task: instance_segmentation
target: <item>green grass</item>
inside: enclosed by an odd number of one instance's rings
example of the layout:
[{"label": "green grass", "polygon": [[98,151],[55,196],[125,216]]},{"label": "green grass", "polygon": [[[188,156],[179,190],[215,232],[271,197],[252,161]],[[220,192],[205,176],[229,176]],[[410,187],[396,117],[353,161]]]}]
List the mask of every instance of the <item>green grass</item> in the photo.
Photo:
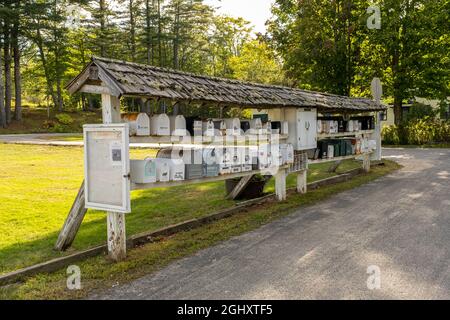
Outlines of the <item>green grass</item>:
[{"label": "green grass", "polygon": [[[0,222],[0,273],[4,273],[83,249],[106,242],[106,224],[104,212],[89,210],[72,247],[67,253],[60,253],[52,250],[57,236],[77,193],[83,177],[82,158],[83,149],[79,147],[56,147],[0,144],[0,168],[0,200],[2,211]],[[224,199],[225,189],[223,181],[212,183],[132,192],[132,203],[133,213],[127,216],[127,235],[154,230],[173,224],[210,214],[215,211],[233,206],[235,202]],[[309,181],[313,181],[334,175],[326,172],[329,164],[312,165],[309,171]],[[135,149],[131,151],[132,158],[143,158],[154,155],[155,150]],[[339,168],[338,172],[361,166],[357,161],[346,161]],[[288,186],[295,186],[295,176],[288,176]],[[267,192],[273,192],[273,181],[267,185]]]},{"label": "green grass", "polygon": [[336,193],[351,189],[376,179],[400,168],[395,162],[385,161],[386,165],[373,168],[370,173],[358,176],[347,182],[328,186],[310,191],[306,195],[290,194],[285,202],[273,202],[260,206],[255,206],[237,215],[186,232],[182,232],[158,242],[152,243],[129,251],[127,259],[119,263],[112,263],[103,256],[92,258],[78,264],[82,272],[82,290],[72,291],[66,289],[66,275],[64,270],[50,274],[42,274],[26,279],[20,284],[0,288],[0,299],[52,299],[81,298],[96,290],[106,289],[132,280],[160,269],[176,259],[190,255],[202,249],[261,226],[269,222],[284,216],[301,206],[309,205],[325,199]]},{"label": "green grass", "polygon": [[[14,134],[37,133],[43,133],[50,132],[49,128],[45,128],[44,123],[50,119],[50,120],[56,123],[58,122],[55,118],[56,113],[51,109],[50,118],[48,118],[47,110],[44,108],[38,108],[24,107],[22,114],[22,122],[14,121],[6,128],[0,128],[0,134]],[[91,112],[83,112],[79,111],[77,112],[72,112],[66,113],[73,119],[73,123],[64,127],[64,132],[75,133],[82,132],[82,125],[88,123],[101,123],[101,111]]]},{"label": "green grass", "polygon": [[73,134],[75,135],[61,135],[43,136],[45,135],[38,137],[38,138],[51,141],[69,141],[67,142],[76,141],[83,141],[83,137],[80,133],[80,135]]}]

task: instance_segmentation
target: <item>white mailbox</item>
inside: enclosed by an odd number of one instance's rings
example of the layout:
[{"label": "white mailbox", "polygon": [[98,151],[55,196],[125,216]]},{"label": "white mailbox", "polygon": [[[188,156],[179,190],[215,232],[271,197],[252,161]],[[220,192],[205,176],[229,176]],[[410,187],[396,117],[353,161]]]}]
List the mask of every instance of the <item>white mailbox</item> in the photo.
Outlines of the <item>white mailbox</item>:
[{"label": "white mailbox", "polygon": [[294,150],[302,150],[315,149],[317,146],[317,110],[308,108],[286,108],[285,111],[285,117],[288,122],[289,130],[289,134],[287,142],[293,145]]},{"label": "white mailbox", "polygon": [[156,163],[156,180],[159,182],[166,182],[170,181],[170,166],[167,160],[168,159],[164,159],[156,158],[158,159],[154,159]]},{"label": "white mailbox", "polygon": [[240,135],[241,129],[241,124],[240,119],[236,118],[231,118],[229,119],[225,119],[226,130],[226,134],[232,136],[236,136]]},{"label": "white mailbox", "polygon": [[130,195],[130,180],[129,175],[130,171],[129,150],[129,124],[121,123],[123,124],[111,124],[87,125],[83,126],[84,140],[84,166],[85,188],[85,208],[127,213],[131,212]]},{"label": "white mailbox", "polygon": [[292,145],[290,144],[281,144],[280,147],[280,151],[282,159],[282,163],[283,165],[288,164],[293,164],[294,162],[294,149]]},{"label": "white mailbox", "polygon": [[121,115],[122,121],[129,124],[129,132],[130,136],[149,136],[150,134],[150,119],[146,113],[127,113]]},{"label": "white mailbox", "polygon": [[172,133],[172,135],[177,136],[187,136],[186,120],[184,116],[180,115],[176,115],[178,116],[170,116],[170,126]]},{"label": "white mailbox", "polygon": [[147,159],[143,160],[131,160],[130,163],[131,167],[130,172],[131,178],[131,182],[139,184],[155,183],[157,180],[156,161],[153,159]]},{"label": "white mailbox", "polygon": [[263,126],[262,122],[260,118],[257,118],[249,120],[249,125],[250,127],[248,131],[246,131],[246,134],[252,134],[254,135],[263,134]]},{"label": "white mailbox", "polygon": [[160,114],[152,116],[151,121],[151,134],[157,136],[169,136],[171,135],[170,122],[170,118],[166,115],[168,114]]},{"label": "white mailbox", "polygon": [[203,135],[208,137],[212,137],[216,135],[215,133],[215,129],[214,122],[212,119],[207,119],[209,120],[203,121]]}]

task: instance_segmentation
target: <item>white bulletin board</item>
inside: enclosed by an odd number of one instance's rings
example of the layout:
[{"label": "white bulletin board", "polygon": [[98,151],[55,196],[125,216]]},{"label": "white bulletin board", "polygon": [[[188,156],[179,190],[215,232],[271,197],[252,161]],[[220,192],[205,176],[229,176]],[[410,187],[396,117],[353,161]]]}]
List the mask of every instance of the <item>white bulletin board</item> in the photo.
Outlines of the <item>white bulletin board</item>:
[{"label": "white bulletin board", "polygon": [[129,174],[130,170],[129,151],[129,125],[125,124],[110,124],[88,125],[83,126],[84,138],[85,196],[86,208],[126,213],[131,212],[130,199],[130,181]]}]

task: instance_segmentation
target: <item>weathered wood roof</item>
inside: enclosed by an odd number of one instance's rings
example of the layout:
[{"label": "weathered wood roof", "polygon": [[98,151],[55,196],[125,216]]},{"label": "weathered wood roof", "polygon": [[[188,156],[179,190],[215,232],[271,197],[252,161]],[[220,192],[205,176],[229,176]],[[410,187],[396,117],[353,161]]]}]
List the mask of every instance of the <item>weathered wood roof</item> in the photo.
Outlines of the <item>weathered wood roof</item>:
[{"label": "weathered wood roof", "polygon": [[311,107],[332,111],[356,111],[360,112],[382,110],[387,107],[378,105],[372,99],[360,98],[353,98],[286,87],[245,82],[236,80],[204,76],[146,65],[102,58],[93,57],[91,63],[74,79],[66,87],[71,94],[82,90],[84,86],[98,93],[104,92],[100,88],[116,96],[137,96],[151,98],[165,98],[176,101],[197,102],[210,102],[217,103],[223,106],[236,106],[261,109],[287,107]]}]

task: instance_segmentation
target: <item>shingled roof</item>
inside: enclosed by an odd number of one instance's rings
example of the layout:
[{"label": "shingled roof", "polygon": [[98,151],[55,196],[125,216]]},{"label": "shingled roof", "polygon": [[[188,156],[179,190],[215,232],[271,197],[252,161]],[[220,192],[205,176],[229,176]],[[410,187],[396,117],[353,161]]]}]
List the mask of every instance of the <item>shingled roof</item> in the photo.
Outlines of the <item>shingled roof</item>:
[{"label": "shingled roof", "polygon": [[93,57],[89,65],[74,79],[66,87],[71,94],[83,90],[83,86],[87,85],[90,87],[97,86],[108,89],[115,96],[134,96],[152,98],[165,98],[176,101],[197,102],[208,102],[217,103],[223,106],[234,106],[263,109],[268,108],[293,107],[312,107],[327,111],[350,111],[357,112],[384,110],[385,106],[377,105],[373,100],[364,98],[353,98],[286,87],[245,82],[236,80],[205,76],[146,65],[102,58]]}]

